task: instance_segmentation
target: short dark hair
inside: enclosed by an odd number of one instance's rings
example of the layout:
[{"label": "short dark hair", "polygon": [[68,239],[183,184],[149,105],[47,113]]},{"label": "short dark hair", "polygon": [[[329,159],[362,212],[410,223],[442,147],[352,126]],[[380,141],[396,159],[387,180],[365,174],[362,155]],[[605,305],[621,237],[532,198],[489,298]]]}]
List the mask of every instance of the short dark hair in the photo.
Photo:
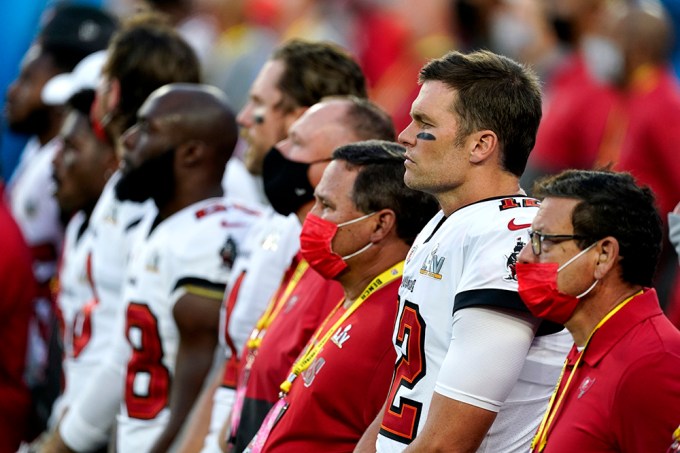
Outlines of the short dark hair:
[{"label": "short dark hair", "polygon": [[363,98],[367,97],[365,77],[359,65],[348,52],[336,45],[328,42],[314,42],[295,39],[282,45],[273,52],[271,59],[283,62],[284,69],[278,82],[278,89],[283,93],[282,108],[289,111],[297,107],[310,107],[326,96],[339,95],[352,95]]},{"label": "short dark hair", "polygon": [[331,96],[323,98],[322,101],[339,100],[348,101],[350,105],[342,120],[354,133],[358,140],[376,140],[395,141],[396,133],[392,119],[384,110],[370,100],[351,95],[345,96]]},{"label": "short dark hair", "polygon": [[638,186],[631,174],[607,171],[567,170],[557,175],[551,176],[538,181],[534,188],[535,195],[540,198],[550,197],[571,198],[581,200],[574,209],[571,220],[575,234],[587,238],[579,241],[579,246],[582,250],[593,242],[608,236],[616,238],[619,244],[621,260],[621,277],[626,283],[651,286],[661,250],[662,232],[662,224],[653,193],[648,187]]},{"label": "short dark hair", "polygon": [[395,212],[397,221],[396,231],[398,236],[408,244],[412,244],[416,236],[439,209],[437,202],[431,195],[408,188],[404,182],[404,174],[405,148],[397,143],[380,140],[369,140],[348,144],[337,148],[332,155],[334,160],[344,161],[350,169],[355,168],[359,169],[352,191],[351,197],[354,204],[359,211],[366,213],[374,212],[383,209],[390,209]]},{"label": "short dark hair", "polygon": [[466,54],[454,51],[429,62],[420,71],[419,82],[440,81],[458,93],[451,108],[460,118],[459,141],[478,130],[489,129],[497,134],[500,144],[503,168],[517,176],[521,176],[524,171],[529,155],[535,144],[538,126],[542,115],[540,84],[535,74],[528,68],[506,57],[484,50]]},{"label": "short dark hair", "polygon": [[84,89],[75,93],[66,101],[65,106],[78,112],[85,116],[87,118],[89,118],[91,108],[95,98],[95,91],[92,89]]},{"label": "short dark hair", "polygon": [[125,23],[119,32],[114,35],[108,50],[109,54],[102,72],[107,76],[118,80],[121,88],[120,104],[117,113],[120,118],[122,131],[132,126],[135,122],[137,112],[148,96],[159,87],[171,83],[199,83],[201,78],[199,62],[195,53],[182,37],[160,15],[146,12],[134,16]]}]

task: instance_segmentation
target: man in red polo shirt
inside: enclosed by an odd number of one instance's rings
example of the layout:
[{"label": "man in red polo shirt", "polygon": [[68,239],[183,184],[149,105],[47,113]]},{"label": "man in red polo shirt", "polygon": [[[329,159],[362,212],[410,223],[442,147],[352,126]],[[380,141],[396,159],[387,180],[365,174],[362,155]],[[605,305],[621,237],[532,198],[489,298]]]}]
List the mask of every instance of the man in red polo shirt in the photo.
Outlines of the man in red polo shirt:
[{"label": "man in red polo shirt", "polygon": [[293,366],[287,381],[280,386],[284,395],[270,414],[275,414],[281,405],[286,408],[284,416],[272,427],[265,421],[252,444],[252,451],[283,452],[352,451],[366,429],[380,411],[388,392],[396,358],[392,335],[404,259],[415,237],[439,207],[430,195],[407,188],[403,181],[405,148],[395,143],[380,141],[368,141],[346,145],[337,149],[315,192],[316,202],[303,225],[300,237],[302,255],[317,272],[326,278],[341,282],[345,299],[336,305],[314,334]]},{"label": "man in red polo shirt", "polygon": [[554,453],[580,451],[597,452],[618,452],[665,451],[678,422],[678,408],[680,404],[680,333],[662,313],[656,293],[650,286],[660,253],[662,228],[651,190],[637,186],[629,173],[571,170],[542,181],[536,188],[536,195],[544,199],[532,225],[529,244],[520,252],[517,273],[520,295],[533,315],[566,325],[576,343],[567,358],[565,369],[532,445],[532,452]]}]

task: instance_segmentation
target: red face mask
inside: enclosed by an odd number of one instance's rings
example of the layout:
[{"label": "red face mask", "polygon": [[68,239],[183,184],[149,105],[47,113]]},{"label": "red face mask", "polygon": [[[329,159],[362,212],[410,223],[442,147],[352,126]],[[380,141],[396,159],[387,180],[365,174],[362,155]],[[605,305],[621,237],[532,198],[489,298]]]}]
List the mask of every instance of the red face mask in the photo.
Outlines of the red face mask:
[{"label": "red face mask", "polygon": [[559,267],[557,263],[517,263],[516,268],[519,291],[520,296],[531,313],[536,317],[563,324],[571,318],[581,298],[588,294],[597,284],[597,280],[584,292],[577,296],[572,296],[559,291],[557,284],[558,273],[593,247],[597,243],[594,243]]},{"label": "red face mask", "polygon": [[372,244],[371,242],[356,252],[343,257],[332,251],[332,241],[338,229],[347,225],[361,221],[375,214],[375,212],[340,224],[336,224],[310,213],[307,216],[301,230],[300,237],[301,253],[303,257],[313,269],[326,279],[332,279],[345,269],[347,268],[346,260],[355,256],[367,250]]}]

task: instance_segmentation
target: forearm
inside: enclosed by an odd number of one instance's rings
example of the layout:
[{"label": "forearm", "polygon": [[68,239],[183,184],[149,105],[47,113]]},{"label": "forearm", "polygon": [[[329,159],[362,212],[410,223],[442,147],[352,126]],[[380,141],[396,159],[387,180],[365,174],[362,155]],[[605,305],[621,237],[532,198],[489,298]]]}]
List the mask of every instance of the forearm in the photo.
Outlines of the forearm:
[{"label": "forearm", "polygon": [[209,432],[214,395],[221,382],[224,366],[224,362],[215,372],[212,379],[202,392],[190,417],[187,428],[178,451],[181,453],[189,453],[200,452],[204,444],[205,439]]},{"label": "forearm", "polygon": [[474,453],[479,447],[486,434],[496,417],[496,413],[439,395],[435,392],[433,396],[427,423],[422,431],[404,451],[404,453],[425,452],[437,453],[441,452],[452,453]]},{"label": "forearm", "polygon": [[385,409],[385,404],[383,406],[372,423],[371,423],[362,436],[354,449],[354,453],[376,453],[376,443]]},{"label": "forearm", "polygon": [[107,364],[94,375],[86,388],[73,402],[58,427],[59,440],[69,449],[64,451],[90,451],[99,448],[109,440],[111,428],[114,422],[122,400],[124,387],[124,379],[123,368],[111,364]]},{"label": "forearm", "polygon": [[200,393],[203,385],[211,367],[213,356],[212,350],[207,352],[203,351],[193,354],[182,350],[181,345],[178,354],[177,365],[171,391],[170,408],[170,418],[165,428],[154,444],[151,450],[152,453],[163,453],[169,450],[181,429]]}]

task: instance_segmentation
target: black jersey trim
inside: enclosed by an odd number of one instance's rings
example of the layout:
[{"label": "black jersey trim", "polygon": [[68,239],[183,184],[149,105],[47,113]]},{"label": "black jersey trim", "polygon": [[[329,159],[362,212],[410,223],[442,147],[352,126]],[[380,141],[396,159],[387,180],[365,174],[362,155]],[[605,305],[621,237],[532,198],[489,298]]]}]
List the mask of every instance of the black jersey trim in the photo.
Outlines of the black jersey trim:
[{"label": "black jersey trim", "polygon": [[[478,306],[486,306],[517,310],[521,312],[529,312],[529,311],[517,292],[507,290],[495,289],[480,289],[466,291],[459,293],[455,298],[454,302],[453,313],[460,309]],[[563,329],[562,325],[551,322],[544,319],[536,332],[536,336],[543,336],[558,332]]]},{"label": "black jersey trim", "polygon": [[143,217],[141,217],[136,219],[131,222],[125,227],[125,231],[127,232],[129,231],[141,223]]},{"label": "black jersey trim", "polygon": [[226,284],[212,282],[208,280],[195,277],[186,277],[178,280],[173,289],[173,291],[181,287],[188,286],[193,286],[207,289],[207,290],[224,293],[226,288]]}]

